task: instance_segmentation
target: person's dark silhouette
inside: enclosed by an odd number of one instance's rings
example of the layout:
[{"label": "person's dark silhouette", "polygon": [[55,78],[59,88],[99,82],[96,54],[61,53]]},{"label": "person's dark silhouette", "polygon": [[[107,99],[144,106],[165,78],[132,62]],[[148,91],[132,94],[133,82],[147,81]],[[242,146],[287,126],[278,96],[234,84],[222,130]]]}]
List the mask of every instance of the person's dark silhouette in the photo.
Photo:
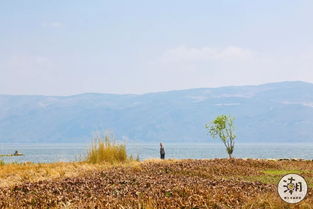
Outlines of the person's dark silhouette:
[{"label": "person's dark silhouette", "polygon": [[165,150],[161,142],[160,145],[160,157],[161,159],[165,159]]}]

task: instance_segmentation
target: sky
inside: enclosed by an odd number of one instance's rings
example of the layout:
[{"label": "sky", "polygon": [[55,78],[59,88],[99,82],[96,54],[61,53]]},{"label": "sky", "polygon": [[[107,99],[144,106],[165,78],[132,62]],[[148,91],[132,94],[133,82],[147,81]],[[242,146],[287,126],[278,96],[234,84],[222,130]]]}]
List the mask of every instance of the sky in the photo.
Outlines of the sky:
[{"label": "sky", "polygon": [[150,92],[195,88],[205,88],[235,85],[255,85],[264,83],[296,80],[313,82],[313,0],[264,0],[260,1],[242,0],[197,0],[193,1],[171,0],[148,1],[144,0],[116,0],[112,1],[98,0],[86,1],[80,0],[3,0],[0,3],[0,94],[22,95],[70,95],[90,92],[127,94],[132,93],[140,94]]}]

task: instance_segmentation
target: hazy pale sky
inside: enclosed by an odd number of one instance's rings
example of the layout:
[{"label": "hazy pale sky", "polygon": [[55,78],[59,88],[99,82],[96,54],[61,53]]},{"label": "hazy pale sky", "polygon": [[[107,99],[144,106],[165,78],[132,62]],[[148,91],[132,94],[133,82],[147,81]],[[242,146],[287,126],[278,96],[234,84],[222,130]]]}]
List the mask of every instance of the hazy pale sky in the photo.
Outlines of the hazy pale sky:
[{"label": "hazy pale sky", "polygon": [[264,0],[260,1],[242,0],[197,0],[193,1],[173,0],[142,1],[136,0],[115,1],[94,0],[90,1],[80,0],[2,0],[0,4],[0,94],[24,94],[67,95],[90,92],[107,93],[140,93],[191,88],[254,84],[291,80],[313,81],[313,0]]}]

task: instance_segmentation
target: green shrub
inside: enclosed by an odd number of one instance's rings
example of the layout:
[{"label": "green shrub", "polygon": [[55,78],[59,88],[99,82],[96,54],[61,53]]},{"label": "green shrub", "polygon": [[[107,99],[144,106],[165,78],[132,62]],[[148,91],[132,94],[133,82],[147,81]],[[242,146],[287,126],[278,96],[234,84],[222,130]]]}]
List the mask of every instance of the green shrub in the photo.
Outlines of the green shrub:
[{"label": "green shrub", "polygon": [[6,165],[4,164],[6,163],[2,160],[0,160],[0,166]]},{"label": "green shrub", "polygon": [[122,144],[117,144],[114,139],[113,136],[107,135],[103,137],[99,136],[95,138],[88,152],[86,159],[87,162],[92,163],[100,163],[105,162],[112,163],[125,162],[128,160],[126,150],[126,146]]}]

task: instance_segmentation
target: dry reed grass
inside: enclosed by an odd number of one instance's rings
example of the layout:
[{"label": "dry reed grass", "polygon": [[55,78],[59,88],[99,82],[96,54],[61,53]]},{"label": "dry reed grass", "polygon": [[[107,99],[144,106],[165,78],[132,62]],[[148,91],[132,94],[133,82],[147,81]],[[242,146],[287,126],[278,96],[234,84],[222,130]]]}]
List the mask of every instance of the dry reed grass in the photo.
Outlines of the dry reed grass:
[{"label": "dry reed grass", "polygon": [[66,177],[73,177],[81,174],[87,171],[99,169],[102,169],[103,167],[91,165],[87,163],[81,163],[77,162],[69,163],[60,162],[58,163],[12,163],[4,164],[0,166],[0,187],[10,186],[20,184],[26,182],[32,182],[36,181],[52,179]]},{"label": "dry reed grass", "polygon": [[[8,187],[0,189],[0,207],[17,208],[139,208],[264,208],[274,209],[279,208],[312,208],[313,202],[311,188],[307,197],[301,204],[289,205],[280,200],[276,191],[276,183],[255,181],[252,177],[268,176],[272,177],[282,174],[286,169],[303,170],[303,176],[308,179],[312,174],[313,162],[309,161],[298,162],[284,161],[225,159],[215,159],[213,160],[167,160],[163,161],[153,160],[115,165],[110,165],[103,169],[94,170],[74,177],[54,179],[21,184],[13,187]],[[100,166],[103,164],[89,164],[89,166]]]},{"label": "dry reed grass", "polygon": [[5,163],[0,160],[0,187],[3,187],[17,185],[26,182],[33,182],[45,180],[50,180],[58,178],[75,177],[90,171],[103,170],[115,166],[131,166],[136,165],[137,162],[131,157],[127,157],[126,149],[125,145],[115,143],[113,136],[107,135],[104,137],[96,137],[89,151],[85,160],[80,162],[68,162],[46,163],[33,163],[29,162],[25,163]]},{"label": "dry reed grass", "polygon": [[10,164],[5,164],[0,166],[0,187],[9,187],[14,186],[28,182],[35,182],[47,180],[52,180],[66,178],[81,176],[86,174],[86,173],[99,171],[109,169],[116,166],[127,167],[135,167],[139,165],[139,162],[135,161],[130,161],[126,163],[119,163],[111,164],[107,163],[97,164],[92,164],[85,162],[69,162],[47,163],[24,163],[16,164],[18,163]]},{"label": "dry reed grass", "polygon": [[125,162],[129,159],[131,159],[127,157],[126,148],[126,146],[122,144],[117,144],[112,135],[105,135],[104,137],[100,136],[95,137],[95,138],[86,158],[86,162],[96,164],[96,163],[100,163],[107,162],[112,164],[115,163],[121,163]]}]

